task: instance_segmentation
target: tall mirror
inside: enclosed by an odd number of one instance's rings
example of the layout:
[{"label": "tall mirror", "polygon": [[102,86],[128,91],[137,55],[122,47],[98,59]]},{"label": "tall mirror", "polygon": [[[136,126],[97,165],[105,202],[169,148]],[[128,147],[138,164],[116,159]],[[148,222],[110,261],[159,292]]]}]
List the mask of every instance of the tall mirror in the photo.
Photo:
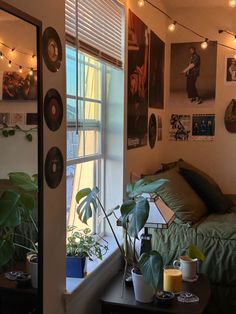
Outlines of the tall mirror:
[{"label": "tall mirror", "polygon": [[40,260],[42,260],[41,252],[41,220],[42,205],[41,183],[38,177],[42,178],[41,171],[42,139],[41,116],[40,107],[41,83],[40,66],[41,62],[39,50],[41,27],[40,22],[29,16],[0,1],[0,128],[0,313],[39,313],[40,308],[38,305],[40,297],[41,276],[40,271],[42,267]]}]

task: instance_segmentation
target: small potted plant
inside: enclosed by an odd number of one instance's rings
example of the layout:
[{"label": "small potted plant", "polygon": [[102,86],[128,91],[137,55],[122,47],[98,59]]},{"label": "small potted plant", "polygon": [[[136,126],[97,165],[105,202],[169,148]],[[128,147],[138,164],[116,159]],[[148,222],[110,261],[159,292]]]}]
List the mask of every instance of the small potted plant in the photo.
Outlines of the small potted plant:
[{"label": "small potted plant", "polygon": [[[66,260],[66,276],[69,277],[79,278],[83,278],[86,271],[86,262],[87,258],[92,261],[94,257],[101,260],[103,255],[107,252],[108,248],[107,243],[104,239],[99,239],[100,241],[97,241],[91,234],[91,229],[87,228],[83,230],[78,230],[76,226],[68,226],[67,229]],[[104,245],[101,243],[101,240],[105,241]]]},{"label": "small potted plant", "polygon": [[[87,188],[79,191],[76,196],[76,200],[78,204],[77,211],[79,218],[83,223],[87,223],[87,221],[92,215],[93,210],[96,211],[100,207],[110,227],[117,244],[124,259],[125,265],[125,273],[129,264],[133,266],[132,274],[136,301],[147,302],[151,302],[156,291],[162,275],[163,263],[161,255],[155,251],[144,253],[139,257],[136,250],[136,243],[139,233],[145,225],[149,215],[149,201],[141,194],[148,193],[155,193],[158,189],[161,186],[167,182],[164,178],[153,182],[142,179],[133,184],[128,184],[127,189],[128,198],[121,206],[117,206],[108,213],[104,208],[99,198],[99,189],[96,187],[92,189]],[[124,241],[124,248],[120,246],[118,239],[110,221],[109,216],[116,208],[120,208],[121,216],[119,220],[124,229],[125,238]],[[137,286],[141,282],[142,289]]]}]

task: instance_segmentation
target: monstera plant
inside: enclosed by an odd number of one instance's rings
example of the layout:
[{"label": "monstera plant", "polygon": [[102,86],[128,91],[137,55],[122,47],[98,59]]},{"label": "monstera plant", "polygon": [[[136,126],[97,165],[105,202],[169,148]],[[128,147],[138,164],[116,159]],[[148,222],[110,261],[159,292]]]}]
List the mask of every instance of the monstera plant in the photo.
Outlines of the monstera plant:
[{"label": "monstera plant", "polygon": [[[133,266],[133,272],[140,274],[144,277],[145,282],[150,286],[156,290],[162,273],[163,263],[161,255],[157,251],[153,251],[146,253],[144,253],[139,257],[136,250],[136,242],[139,236],[139,233],[143,228],[149,216],[149,203],[147,199],[143,197],[144,193],[155,193],[161,186],[167,182],[164,178],[156,181],[149,181],[145,179],[141,179],[133,184],[127,184],[127,200],[120,206],[116,206],[113,210],[106,211],[99,198],[99,189],[96,187],[92,189],[88,188],[79,191],[76,196],[76,200],[78,204],[77,211],[79,218],[83,223],[87,224],[88,219],[92,217],[92,213],[100,207],[108,223],[125,262],[125,269],[129,263]],[[125,238],[124,240],[125,248],[129,248],[129,250],[123,248],[119,243],[117,236],[109,218],[112,213],[119,208],[122,216],[118,219],[124,230]]]},{"label": "monstera plant", "polygon": [[38,181],[37,174],[31,177],[27,174],[22,172],[13,172],[9,174],[9,181],[4,180],[5,185],[7,182],[7,188],[0,192],[0,267],[8,263],[14,255],[17,247],[37,254],[37,233],[38,231],[33,212],[36,206],[36,201],[38,189]]}]

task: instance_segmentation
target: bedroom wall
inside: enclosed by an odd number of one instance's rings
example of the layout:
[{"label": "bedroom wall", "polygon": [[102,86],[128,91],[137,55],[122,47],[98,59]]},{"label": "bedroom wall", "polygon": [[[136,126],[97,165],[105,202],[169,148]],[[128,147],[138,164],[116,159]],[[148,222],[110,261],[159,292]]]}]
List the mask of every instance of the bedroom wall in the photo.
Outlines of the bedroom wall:
[{"label": "bedroom wall", "polygon": [[[236,98],[236,85],[230,86],[225,84],[225,56],[232,57],[234,54],[228,48],[218,47],[217,56],[216,91],[215,107],[204,108],[204,101],[200,108],[189,109],[180,105],[175,108],[169,106],[169,92],[166,101],[165,118],[166,116],[164,135],[165,133],[164,152],[163,161],[168,162],[182,158],[210,174],[219,184],[225,193],[236,193],[236,166],[235,162],[236,158],[236,134],[228,133],[224,125],[224,116],[225,110],[232,98]],[[168,12],[173,18],[192,28],[205,36],[236,48],[235,44],[232,37],[225,34],[218,35],[218,29],[227,29],[236,32],[236,10],[226,7],[224,8],[197,8],[179,8]],[[211,142],[172,142],[168,140],[168,130],[169,118],[171,113],[187,114],[200,113],[215,113],[216,117],[216,122],[215,139]],[[176,31],[172,33],[168,32],[168,41],[175,43],[199,41],[199,38],[177,26]],[[166,87],[169,91],[170,58],[167,58],[166,71]]]},{"label": "bedroom wall", "polygon": [[[130,176],[131,172],[136,174],[147,173],[154,171],[160,167],[160,163],[164,157],[164,141],[157,142],[152,150],[150,147],[148,142],[146,146],[133,149],[127,150],[127,132],[126,126],[125,128],[125,143],[124,150],[125,148],[124,169],[124,182],[126,183],[130,181]],[[163,15],[158,12],[154,10],[148,5],[143,8],[138,7],[136,0],[128,0],[127,3],[127,10],[130,8],[132,12],[136,15],[152,30],[165,42],[166,40],[166,20]],[[128,63],[127,65],[128,50],[127,39],[126,41],[126,56],[125,69],[126,73],[125,92],[125,125],[127,125],[127,86],[128,84],[127,79]],[[148,121],[151,114],[159,115],[164,118],[164,110],[149,108],[148,111]],[[163,1],[156,1],[157,5],[164,9]],[[167,90],[165,88],[164,99],[166,105],[167,94]],[[128,19],[126,19],[126,36],[128,31]],[[167,54],[165,54],[165,60],[168,58]],[[128,18],[128,14],[126,14],[126,18]],[[165,78],[167,74],[165,71]]]}]

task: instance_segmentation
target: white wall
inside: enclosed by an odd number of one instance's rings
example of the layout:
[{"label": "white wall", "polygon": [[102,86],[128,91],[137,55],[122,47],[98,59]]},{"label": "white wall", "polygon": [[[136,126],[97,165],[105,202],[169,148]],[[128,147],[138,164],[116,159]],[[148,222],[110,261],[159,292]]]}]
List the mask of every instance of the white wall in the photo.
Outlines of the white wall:
[{"label": "white wall", "polygon": [[[43,275],[44,279],[44,314],[50,314],[55,313],[60,314],[64,313],[63,294],[65,287],[65,221],[66,213],[65,176],[57,189],[51,189],[44,182],[44,271]],[[8,3],[29,14],[37,18],[43,22],[43,30],[49,26],[55,27],[60,37],[63,49],[65,45],[65,37],[64,12],[65,0],[43,0],[39,1],[17,0],[9,0]],[[54,87],[59,91],[65,106],[65,67],[64,50],[62,65],[59,72],[53,73],[49,71],[43,62],[43,96],[46,94],[47,90]],[[44,123],[44,157],[48,151],[52,146],[57,146],[62,150],[65,159],[66,144],[65,113],[61,128],[55,132],[50,132]]]},{"label": "white wall", "polygon": [[[164,153],[164,141],[156,142],[156,143],[153,149],[150,148],[149,143],[145,146],[135,149],[127,150],[127,132],[126,128],[127,122],[127,85],[128,87],[127,78],[128,69],[127,58],[128,53],[127,40],[126,42],[126,62],[125,66],[126,74],[126,80],[125,87],[126,85],[125,98],[125,152],[124,168],[125,174],[125,183],[130,182],[130,176],[131,172],[138,174],[145,173],[149,173],[156,170],[160,168],[160,163],[163,159]],[[136,0],[128,0],[127,3],[127,11],[129,7],[132,12],[136,15],[153,31],[166,43],[166,20],[163,15],[158,12],[152,8],[147,4],[142,8],[139,7]],[[155,113],[157,119],[157,115],[164,117],[164,110],[149,108],[148,111],[148,121],[151,114]],[[159,1],[155,1],[159,7],[165,10],[164,1]],[[128,19],[128,14],[126,14],[126,33],[127,35]],[[166,107],[166,101],[167,91],[165,88],[164,99],[165,105]],[[168,75],[165,69],[165,77]],[[167,56],[165,53],[165,61]]]},{"label": "white wall", "polygon": [[[229,57],[235,55],[228,48],[218,47],[217,56],[216,98],[214,107],[210,108],[204,108],[204,102],[201,108],[186,109],[180,105],[175,108],[168,106],[169,102],[167,98],[165,130],[164,131],[165,137],[163,161],[173,161],[182,158],[198,167],[212,176],[219,184],[225,193],[236,193],[236,166],[235,162],[236,158],[236,134],[232,134],[228,133],[224,126],[224,113],[227,106],[232,98],[236,98],[236,86],[227,86],[224,84],[225,72],[225,56]],[[172,11],[168,12],[172,17],[207,37],[213,40],[217,40],[225,44],[230,45],[236,48],[236,44],[233,43],[232,37],[222,34],[218,34],[218,29],[228,29],[236,32],[236,11],[231,9],[226,6],[225,8],[203,8],[199,9],[187,8],[176,9]],[[168,140],[168,130],[169,118],[171,113],[187,114],[200,113],[216,113],[216,130],[214,142],[172,142]],[[176,32],[168,33],[168,42],[188,42],[201,41],[201,39],[177,26]],[[166,83],[166,87],[169,91],[169,65],[170,58],[168,57]],[[166,54],[170,55],[169,46]]]}]

